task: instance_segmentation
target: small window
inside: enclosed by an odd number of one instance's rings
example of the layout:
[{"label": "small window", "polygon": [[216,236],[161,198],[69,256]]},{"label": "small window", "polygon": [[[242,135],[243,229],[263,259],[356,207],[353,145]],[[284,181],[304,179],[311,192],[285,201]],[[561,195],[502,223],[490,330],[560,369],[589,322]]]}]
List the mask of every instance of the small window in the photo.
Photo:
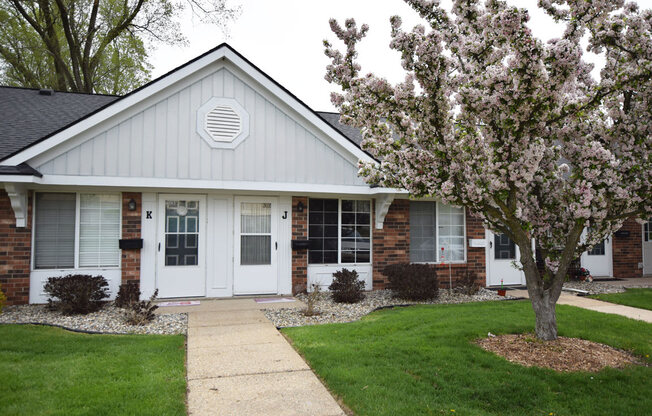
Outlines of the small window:
[{"label": "small window", "polygon": [[370,201],[364,200],[342,200],[341,219],[341,263],[370,263],[370,224],[371,219],[370,210]]},{"label": "small window", "polygon": [[437,262],[436,225],[436,204],[432,202],[410,201],[410,260],[413,262]]},{"label": "small window", "polygon": [[310,248],[308,258],[310,264],[327,264],[338,263],[338,199],[315,199],[311,198],[309,201],[309,232]]},{"label": "small window", "polygon": [[516,260],[516,247],[514,241],[510,239],[507,234],[502,233],[500,234],[494,234],[494,258],[497,260]]},{"label": "small window", "polygon": [[120,195],[80,194],[80,226],[79,249],[79,267],[86,267],[117,267],[119,263],[120,253],[118,242],[120,238]]},{"label": "small window", "polygon": [[422,201],[410,201],[410,261],[415,262],[438,262],[442,261],[453,262],[463,262],[465,258],[465,244],[466,238],[464,209],[434,202]]},{"label": "small window", "polygon": [[645,242],[652,241],[652,218],[651,218],[645,223],[644,228],[644,240]]},{"label": "small window", "polygon": [[52,269],[73,268],[74,264],[76,193],[36,193],[36,204],[34,261],[36,269]]}]

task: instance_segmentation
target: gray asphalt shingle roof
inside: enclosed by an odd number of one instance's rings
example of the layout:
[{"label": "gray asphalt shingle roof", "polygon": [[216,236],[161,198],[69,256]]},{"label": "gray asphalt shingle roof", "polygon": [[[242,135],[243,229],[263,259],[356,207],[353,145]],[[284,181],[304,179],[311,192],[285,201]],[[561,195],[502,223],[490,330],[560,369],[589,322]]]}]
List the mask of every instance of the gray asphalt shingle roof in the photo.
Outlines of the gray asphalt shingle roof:
[{"label": "gray asphalt shingle roof", "polygon": [[360,130],[356,128],[340,123],[340,113],[316,111],[316,113],[329,124],[338,131],[345,136],[359,147],[362,141],[362,136]]},{"label": "gray asphalt shingle roof", "polygon": [[[115,96],[62,92],[55,92],[51,95],[40,95],[38,89],[17,88],[0,86],[0,161],[46,137],[119,98]],[[0,173],[4,173],[1,168]]]}]

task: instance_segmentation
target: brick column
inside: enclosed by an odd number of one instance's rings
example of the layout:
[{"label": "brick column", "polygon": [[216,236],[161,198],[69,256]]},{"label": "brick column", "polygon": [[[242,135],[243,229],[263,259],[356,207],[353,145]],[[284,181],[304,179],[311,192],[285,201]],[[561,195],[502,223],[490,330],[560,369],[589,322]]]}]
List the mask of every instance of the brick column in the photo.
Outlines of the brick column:
[{"label": "brick column", "polygon": [[27,227],[16,228],[16,221],[9,197],[3,188],[0,192],[0,281],[1,289],[6,295],[8,305],[27,304],[29,300],[31,245],[32,220],[32,196],[31,191],[28,200]]},{"label": "brick column", "polygon": [[[141,238],[142,193],[122,192],[122,239]],[[122,283],[133,282],[140,283],[140,265],[141,257],[140,249],[126,249],[121,251],[122,264],[121,262]],[[136,211],[129,211],[128,204],[131,199],[134,199],[136,203]]]},{"label": "brick column", "polygon": [[642,261],[642,226],[635,221],[634,218],[628,218],[625,222],[620,230],[625,231],[629,231],[629,237],[624,237],[612,236],[613,264],[613,273],[615,278],[633,278],[642,277],[642,270],[638,266]]},{"label": "brick column", "polygon": [[[308,197],[292,197],[292,240],[308,239]],[[308,250],[292,250],[292,289],[294,295],[307,289],[307,280]],[[303,212],[298,212],[297,208],[298,202],[302,202],[304,206]]]},{"label": "brick column", "polygon": [[383,229],[380,230],[375,228],[375,199],[372,205],[372,231],[373,253],[372,257],[373,267],[373,290],[385,289],[387,282],[386,277],[382,274],[382,270],[388,265],[398,263],[404,263],[409,262],[410,225],[409,220],[409,200],[405,199],[395,199],[392,203],[388,211],[384,221]]}]

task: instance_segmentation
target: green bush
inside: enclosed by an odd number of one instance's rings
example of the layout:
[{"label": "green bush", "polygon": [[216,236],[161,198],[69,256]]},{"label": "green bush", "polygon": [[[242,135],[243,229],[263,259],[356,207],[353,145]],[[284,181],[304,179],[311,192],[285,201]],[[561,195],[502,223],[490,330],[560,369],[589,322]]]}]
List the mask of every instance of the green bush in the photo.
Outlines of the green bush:
[{"label": "green bush", "polygon": [[108,283],[105,278],[101,276],[79,275],[68,275],[63,277],[50,277],[44,288],[45,292],[49,295],[48,302],[51,309],[59,310],[65,314],[85,314],[96,311],[102,306],[102,300],[109,297],[108,290]]},{"label": "green bush", "polygon": [[365,297],[363,293],[365,285],[363,281],[358,280],[358,273],[354,270],[343,269],[332,274],[334,278],[332,283],[329,287],[333,300],[339,303],[356,303],[362,300]]},{"label": "green bush", "polygon": [[114,302],[114,305],[121,308],[129,308],[135,303],[139,301],[141,292],[140,292],[138,284],[133,282],[128,282],[120,285],[118,293]]},{"label": "green bush", "polygon": [[385,267],[383,273],[388,279],[389,283],[388,287],[392,290],[393,296],[402,299],[417,301],[433,299],[437,297],[438,293],[438,284],[435,268],[424,264],[399,263],[401,264],[393,264]]},{"label": "green bush", "polygon": [[2,289],[0,284],[0,313],[1,313],[6,303],[6,296],[2,290]]}]

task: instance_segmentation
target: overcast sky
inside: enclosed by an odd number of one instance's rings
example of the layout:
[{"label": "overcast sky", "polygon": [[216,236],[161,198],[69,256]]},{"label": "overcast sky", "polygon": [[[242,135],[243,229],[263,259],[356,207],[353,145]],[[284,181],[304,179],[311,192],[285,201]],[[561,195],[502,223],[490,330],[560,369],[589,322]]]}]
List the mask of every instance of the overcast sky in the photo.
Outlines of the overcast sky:
[{"label": "overcast sky", "polygon": [[[240,4],[242,9],[240,17],[231,25],[228,40],[218,28],[203,24],[189,14],[184,19],[181,29],[189,40],[188,47],[159,46],[151,55],[154,71],[153,76],[157,77],[226,41],[248,59],[315,110],[334,111],[328,95],[337,87],[324,81],[325,67],[329,61],[323,52],[322,39],[328,39],[343,48],[329,29],[328,20],[333,17],[340,21],[353,16],[359,24],[366,23],[370,25],[370,31],[360,45],[360,58],[363,73],[372,72],[385,76],[392,82],[403,80],[404,72],[400,66],[398,53],[389,49],[390,35],[389,17],[396,14],[403,18],[404,28],[410,28],[421,22],[419,16],[401,0],[329,0],[325,1],[303,0],[231,0],[232,5]],[[507,0],[512,4],[529,8],[531,18],[530,23],[534,34],[545,40],[560,35],[562,29],[536,7],[537,0]],[[645,8],[652,7],[652,0],[638,0],[639,5]],[[599,60],[593,56],[590,60],[600,64]],[[451,2],[444,0],[444,5]]]}]

